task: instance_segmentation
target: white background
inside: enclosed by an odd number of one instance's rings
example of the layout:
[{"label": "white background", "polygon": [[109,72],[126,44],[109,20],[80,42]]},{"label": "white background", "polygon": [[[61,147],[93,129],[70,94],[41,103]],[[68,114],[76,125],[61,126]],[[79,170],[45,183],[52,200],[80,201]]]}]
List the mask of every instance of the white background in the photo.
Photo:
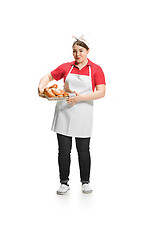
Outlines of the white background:
[{"label": "white background", "polygon": [[[159,191],[160,175],[160,154],[159,150],[160,142],[160,113],[159,109],[160,95],[160,37],[159,28],[160,14],[159,1],[128,0],[96,1],[48,1],[30,1],[1,1],[0,12],[1,36],[0,40],[1,114],[0,134],[1,138],[0,195],[0,215],[1,227],[0,236],[2,240],[18,239],[23,240],[79,239],[92,239],[125,240],[160,239],[160,195]],[[92,195],[82,195],[77,154],[73,138],[72,160],[70,179],[70,193],[65,196],[57,196],[56,191],[59,186],[59,179],[57,159],[58,149],[56,135],[51,129],[55,103],[38,97],[37,90],[38,84],[42,76],[51,71],[61,64],[73,60],[72,51],[72,37],[74,33],[89,33],[91,40],[91,49],[88,58],[102,67],[106,76],[106,97],[94,102],[94,126],[91,147],[92,166],[91,173],[91,185],[94,191]]]}]

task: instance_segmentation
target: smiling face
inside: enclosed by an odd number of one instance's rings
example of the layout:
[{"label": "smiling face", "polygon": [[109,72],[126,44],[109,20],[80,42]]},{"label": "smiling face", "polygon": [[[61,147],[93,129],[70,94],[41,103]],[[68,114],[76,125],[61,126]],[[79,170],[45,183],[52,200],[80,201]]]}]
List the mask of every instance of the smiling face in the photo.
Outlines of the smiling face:
[{"label": "smiling face", "polygon": [[76,44],[73,46],[73,55],[77,64],[83,63],[82,64],[86,62],[87,60],[87,56],[89,52],[89,48],[88,50],[85,48]]}]

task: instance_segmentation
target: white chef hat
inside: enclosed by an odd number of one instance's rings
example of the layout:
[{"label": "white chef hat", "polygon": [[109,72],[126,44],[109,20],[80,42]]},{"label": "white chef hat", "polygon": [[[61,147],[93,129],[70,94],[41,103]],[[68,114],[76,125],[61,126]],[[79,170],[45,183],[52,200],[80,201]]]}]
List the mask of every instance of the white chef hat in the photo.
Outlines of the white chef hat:
[{"label": "white chef hat", "polygon": [[77,41],[79,40],[80,41],[85,43],[88,47],[89,49],[89,42],[87,41],[85,36],[83,35],[78,36],[76,35],[72,35],[73,40],[74,38],[74,43],[73,44]]}]

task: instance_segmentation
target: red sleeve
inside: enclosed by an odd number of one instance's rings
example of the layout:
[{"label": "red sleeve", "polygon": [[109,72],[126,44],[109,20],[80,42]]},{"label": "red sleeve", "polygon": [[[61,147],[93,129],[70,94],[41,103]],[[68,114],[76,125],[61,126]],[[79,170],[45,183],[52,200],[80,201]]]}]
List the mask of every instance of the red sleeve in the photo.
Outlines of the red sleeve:
[{"label": "red sleeve", "polygon": [[94,75],[94,80],[95,86],[101,84],[105,84],[106,85],[104,72],[103,71],[101,67],[99,66],[98,65],[96,71]]},{"label": "red sleeve", "polygon": [[64,78],[64,77],[66,74],[66,66],[65,65],[67,64],[63,64],[59,66],[54,70],[52,71],[51,72],[52,77],[56,80],[60,80],[60,79]]}]

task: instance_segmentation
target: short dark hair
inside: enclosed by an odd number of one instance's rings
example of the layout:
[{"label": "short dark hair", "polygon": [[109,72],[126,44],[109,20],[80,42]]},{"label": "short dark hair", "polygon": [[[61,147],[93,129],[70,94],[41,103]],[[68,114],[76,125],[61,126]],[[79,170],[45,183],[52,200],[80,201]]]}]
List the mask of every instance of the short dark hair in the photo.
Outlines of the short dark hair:
[{"label": "short dark hair", "polygon": [[89,50],[89,47],[83,42],[79,40],[75,41],[77,42],[74,42],[72,47],[73,49],[74,45],[78,45],[85,48],[87,50]]}]

